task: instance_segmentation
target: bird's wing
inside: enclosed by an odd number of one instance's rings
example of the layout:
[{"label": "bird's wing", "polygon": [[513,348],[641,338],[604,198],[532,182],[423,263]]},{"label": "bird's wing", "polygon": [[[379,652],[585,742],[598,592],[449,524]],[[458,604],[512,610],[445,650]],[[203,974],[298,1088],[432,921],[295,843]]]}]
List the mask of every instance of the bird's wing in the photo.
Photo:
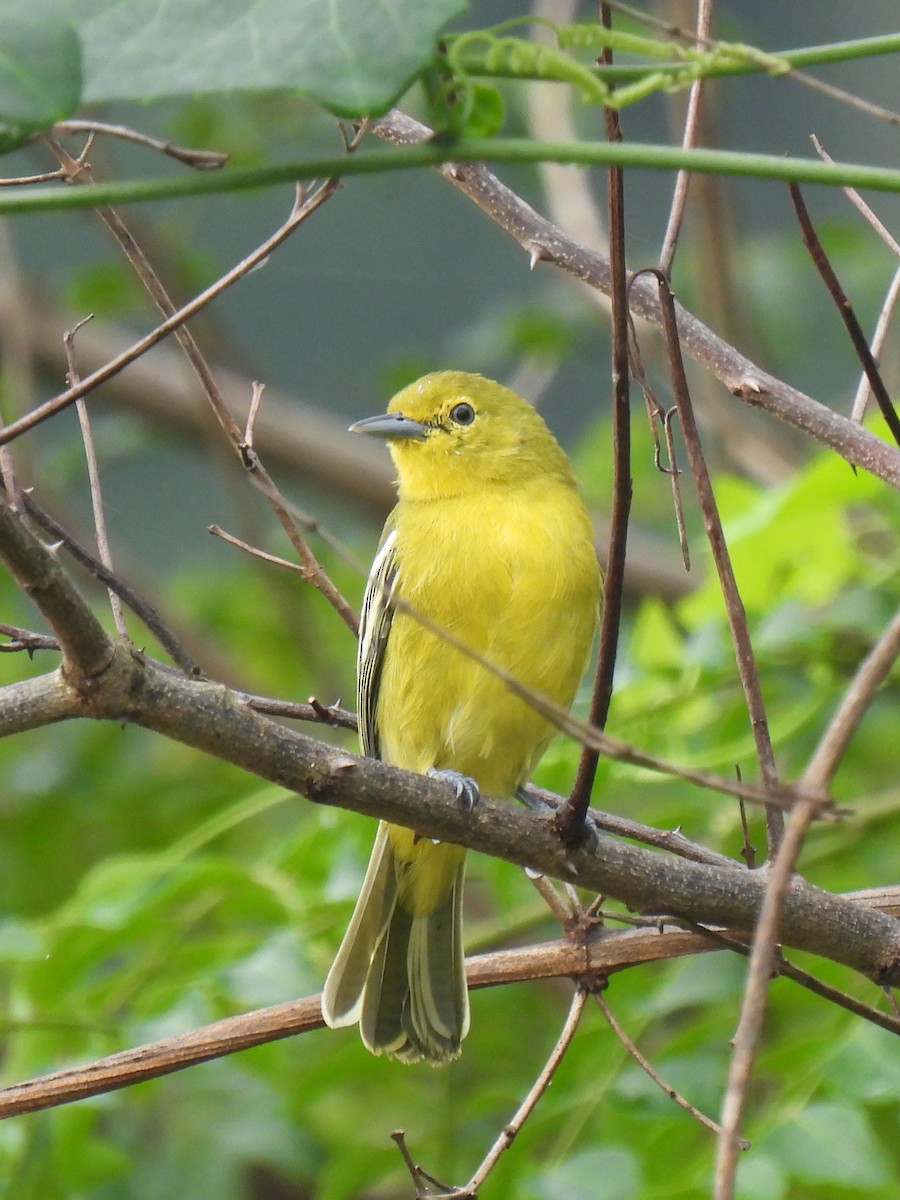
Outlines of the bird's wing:
[{"label": "bird's wing", "polygon": [[374,560],[367,583],[362,606],[357,666],[357,700],[359,733],[363,754],[378,758],[380,754],[376,715],[380,677],[384,659],[384,653],[394,612],[390,599],[397,578],[396,543],[396,530],[390,529],[385,535]]}]

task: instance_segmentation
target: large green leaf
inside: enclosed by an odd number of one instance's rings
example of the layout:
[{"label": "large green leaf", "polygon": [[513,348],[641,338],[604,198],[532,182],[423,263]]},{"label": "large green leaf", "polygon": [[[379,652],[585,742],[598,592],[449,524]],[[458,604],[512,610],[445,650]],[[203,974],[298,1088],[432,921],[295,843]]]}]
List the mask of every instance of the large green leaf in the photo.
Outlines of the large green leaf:
[{"label": "large green leaf", "polygon": [[382,113],[407,87],[431,56],[437,36],[446,23],[466,6],[466,0],[268,0],[250,5],[244,0],[181,0],[176,5],[147,0],[13,0],[23,13],[64,11],[80,33],[84,52],[86,101],[139,100],[237,90],[297,89],[342,116]]},{"label": "large green leaf", "polygon": [[32,134],[71,114],[79,103],[82,83],[80,47],[75,30],[57,14],[49,12],[40,21],[31,15],[27,5],[23,5],[21,18],[5,13],[0,28],[0,153],[13,148]]}]

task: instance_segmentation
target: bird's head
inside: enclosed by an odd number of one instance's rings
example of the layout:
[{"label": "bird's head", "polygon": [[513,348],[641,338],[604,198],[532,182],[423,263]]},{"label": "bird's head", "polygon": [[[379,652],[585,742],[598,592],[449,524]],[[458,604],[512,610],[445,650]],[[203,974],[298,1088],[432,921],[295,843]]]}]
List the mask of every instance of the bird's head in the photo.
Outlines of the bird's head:
[{"label": "bird's head", "polygon": [[571,484],[573,475],[563,452],[538,413],[530,404],[502,385],[478,375],[455,371],[430,373],[403,389],[391,400],[385,414],[363,419],[350,427],[352,431],[368,433],[386,439],[398,472],[400,498],[430,499],[464,494],[488,486],[511,486],[553,477]]}]

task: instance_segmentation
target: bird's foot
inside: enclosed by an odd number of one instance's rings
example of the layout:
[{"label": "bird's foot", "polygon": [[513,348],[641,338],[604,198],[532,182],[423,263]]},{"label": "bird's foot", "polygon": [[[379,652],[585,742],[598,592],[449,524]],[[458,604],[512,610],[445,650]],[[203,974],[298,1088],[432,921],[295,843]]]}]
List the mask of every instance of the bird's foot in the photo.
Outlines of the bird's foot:
[{"label": "bird's foot", "polygon": [[[529,809],[543,815],[556,815],[559,810],[542,798],[538,792],[526,783],[516,790],[515,797]],[[580,832],[579,848],[593,854],[599,846],[599,832],[595,823],[590,815],[586,815]]]},{"label": "bird's foot", "polygon": [[474,779],[452,769],[445,769],[431,768],[426,772],[429,777],[444,781],[453,785],[458,803],[467,812],[472,811],[480,797],[480,788]]}]

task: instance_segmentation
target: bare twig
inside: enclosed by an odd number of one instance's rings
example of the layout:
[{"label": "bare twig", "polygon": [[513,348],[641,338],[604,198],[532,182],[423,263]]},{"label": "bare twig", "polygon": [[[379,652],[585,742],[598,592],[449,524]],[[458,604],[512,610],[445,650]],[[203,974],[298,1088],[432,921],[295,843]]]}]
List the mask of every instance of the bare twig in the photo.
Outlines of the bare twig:
[{"label": "bare twig", "polygon": [[[886,340],[895,308],[900,297],[900,268],[898,268],[892,278],[881,307],[871,341],[871,353],[877,359],[880,354]],[[864,370],[860,379],[851,409],[851,419],[861,422],[864,418],[871,390],[868,378]]]},{"label": "bare twig", "polygon": [[[625,217],[624,174],[621,168],[611,167],[607,174],[611,267],[612,276],[613,484],[609,538],[603,587],[598,658],[589,718],[591,725],[602,730],[606,724],[610,708],[622,610],[628,526],[632,492],[627,285],[625,255]],[[582,835],[599,758],[597,747],[584,744],[568,803],[556,814],[555,825],[565,845],[574,845]],[[623,139],[618,115],[615,109],[606,107],[604,117],[607,140],[614,143]],[[601,4],[601,20],[606,28],[610,27],[609,9]],[[604,50],[603,61],[611,61],[611,53]]]},{"label": "bare twig", "polygon": [[[788,960],[780,952],[776,955],[773,972],[796,983],[800,986],[857,1016],[895,1035],[900,1037],[900,1014],[893,1016],[884,1013],[848,994],[825,983]],[[750,953],[750,947],[747,943],[722,930],[688,921],[675,922],[685,928],[704,934],[723,948],[730,949],[747,957]],[[848,898],[859,896],[863,897],[865,893],[847,893]]]},{"label": "bare twig", "polygon": [[545,1065],[519,1106],[515,1113],[461,1193],[462,1196],[474,1198],[502,1155],[509,1147],[547,1089],[574,1036],[589,993],[579,986],[574,992],[565,1023],[557,1041]]},{"label": "bare twig", "polygon": [[356,731],[357,727],[356,714],[343,708],[338,704],[324,706],[313,696],[306,704],[243,693],[237,693],[238,697],[252,709],[257,712],[282,718],[293,719],[328,725],[332,727]]},{"label": "bare twig", "polygon": [[[654,444],[654,464],[657,470],[669,475],[670,479],[682,565],[686,573],[690,570],[690,556],[686,530],[684,522],[680,475],[675,449],[672,423],[677,416],[676,406],[666,410],[658,400],[647,378],[643,363],[635,322],[629,317],[629,360],[631,375],[641,389],[647,410],[648,420]],[[668,464],[663,465],[659,429],[662,424]],[[629,291],[635,280],[633,276],[629,281]]]},{"label": "bare twig", "polygon": [[542,875],[535,875],[529,872],[529,879],[553,915],[563,928],[569,929],[577,915],[577,908],[573,905],[571,896],[564,897],[553,881]]},{"label": "bare twig", "polygon": [[798,185],[793,183],[789,187],[791,197],[799,222],[804,243],[841,317],[880,410],[895,441],[900,445],[900,419],[881,376],[865,335],[817,236]]},{"label": "bare twig", "polygon": [[0,430],[0,444],[5,444],[17,438],[73,404],[119,373],[128,365],[182,326],[238,280],[247,274],[267,258],[306,218],[307,212],[295,205],[286,221],[267,239],[239,263],[143,337],[83,379],[78,384],[39,406],[23,417]]},{"label": "bare twig", "polygon": [[[659,268],[666,276],[670,277],[684,216],[691,175],[682,169],[677,174],[669,216],[660,254]],[[698,77],[689,89],[682,141],[683,148],[687,149],[695,146],[700,126],[701,110],[704,80]],[[711,28],[712,0],[699,0],[697,16],[697,44],[702,45],[708,40]]]},{"label": "bare twig", "polygon": [[[249,476],[271,505],[302,565],[302,578],[320,592],[355,634],[357,627],[357,617],[316,558],[291,516],[288,506],[225,402],[215,378],[192,333],[183,325],[173,331],[191,366],[219,424],[247,470]],[[123,252],[163,316],[170,320],[176,313],[176,308],[151,263],[116,211],[108,206],[99,206],[97,214]],[[338,181],[334,179],[326,182],[309,197],[299,189],[290,221],[293,228],[310,217],[337,189]],[[89,166],[82,157],[74,161],[54,139],[46,139],[67,173],[67,182],[84,184],[92,182]],[[260,385],[254,385],[250,416],[246,429],[252,437],[252,426],[261,396]]]},{"label": "bare twig", "polygon": [[[900,244],[878,217],[870,206],[855,188],[846,187],[841,189],[850,201],[892,253],[900,259]],[[826,152],[818,137],[813,134],[810,139],[816,151],[825,162],[834,162],[833,158]]]},{"label": "bare twig", "polygon": [[0,635],[9,637],[10,641],[0,645],[0,652],[18,652],[25,651],[31,658],[36,650],[59,650],[59,641],[54,637],[40,634],[0,621]]},{"label": "bare twig", "polygon": [[22,177],[10,177],[0,178],[0,187],[11,186],[26,186],[59,180],[65,176],[63,170],[55,170]]},{"label": "bare twig", "polygon": [[[882,305],[870,345],[872,357],[877,361],[885,342],[894,308],[900,295],[900,267],[893,276]],[[900,244],[855,188],[843,188],[844,193],[892,253],[900,259]],[[851,410],[851,419],[862,422],[871,391],[868,375],[864,370],[860,380]],[[817,152],[824,161],[833,161],[814,134],[811,139]]]},{"label": "bare twig", "polygon": [[[745,698],[762,781],[765,788],[778,788],[778,780],[765,709],[744,607],[737,586],[695,420],[679,345],[673,300],[666,278],[657,274],[669,351],[670,371],[689,462],[725,604],[740,679]],[[770,858],[775,854],[783,829],[781,811],[772,804],[766,807],[767,842]]]},{"label": "bare twig", "polygon": [[[676,1089],[664,1081],[649,1061],[642,1053],[613,1014],[603,994],[596,994],[595,999],[604,1017],[615,1035],[627,1052],[664,1093],[705,1127],[718,1135],[722,1134],[721,1126],[699,1110],[678,1093]],[[740,1138],[740,1149],[749,1149],[750,1143],[745,1140]]]},{"label": "bare twig", "polygon": [[668,461],[666,472],[670,476],[674,510],[684,571],[691,571],[690,551],[684,517],[680,480],[680,470],[677,464],[673,432],[673,422],[677,415],[677,407],[672,407],[664,413],[663,424]]},{"label": "bare twig", "polygon": [[[797,801],[795,789],[780,784],[776,777],[764,781],[762,787],[732,781],[722,776],[670,763],[635,748],[589,723],[581,720],[550,698],[521,682],[515,675],[494,663],[443,626],[432,620],[400,596],[393,594],[387,600],[399,611],[409,616],[449,645],[477,663],[504,683],[508,689],[551,723],[556,729],[611,759],[645,767],[691,781],[704,787],[766,805],[767,811],[773,808],[792,808]],[[818,808],[820,815],[827,815],[832,806],[828,796],[807,794],[805,798]]]},{"label": "bare twig", "polygon": [[[86,458],[97,547],[100,561],[105,569],[111,573],[113,568],[104,511],[98,465],[88,411],[83,398],[75,402]],[[91,314],[63,335],[68,365],[67,382],[70,386],[78,382],[79,376],[75,354],[74,339],[79,329],[91,319]],[[108,592],[113,620],[118,634],[124,641],[128,637],[121,600],[115,591],[109,587]]]},{"label": "bare twig", "polygon": [[714,1194],[715,1200],[733,1200],[742,1119],[762,1028],[766,999],[773,971],[781,918],[793,870],[812,817],[810,809],[802,801],[792,813],[770,870],[764,898],[753,940],[739,1023],[733,1042],[734,1047],[721,1114],[722,1129],[717,1145]]},{"label": "bare twig", "polygon": [[299,564],[262,550],[231,534],[214,524],[208,527],[208,532],[218,538],[259,560],[287,570],[302,574],[303,569]]},{"label": "bare twig", "polygon": [[119,597],[126,606],[132,610],[159,642],[179,668],[187,674],[197,676],[200,672],[198,665],[165,623],[156,609],[139,595],[128,583],[108,568],[95,557],[43,508],[29,491],[22,495],[26,512],[57,540],[73,558],[110,591]]},{"label": "bare twig", "polygon": [[[156,138],[126,126],[84,119],[69,119],[58,123],[53,127],[54,133],[61,134],[85,133],[112,136],[159,152],[198,170],[208,170],[221,168],[227,163],[228,155],[221,152],[180,147],[168,141]],[[54,173],[54,177],[60,177],[59,173]]]}]

